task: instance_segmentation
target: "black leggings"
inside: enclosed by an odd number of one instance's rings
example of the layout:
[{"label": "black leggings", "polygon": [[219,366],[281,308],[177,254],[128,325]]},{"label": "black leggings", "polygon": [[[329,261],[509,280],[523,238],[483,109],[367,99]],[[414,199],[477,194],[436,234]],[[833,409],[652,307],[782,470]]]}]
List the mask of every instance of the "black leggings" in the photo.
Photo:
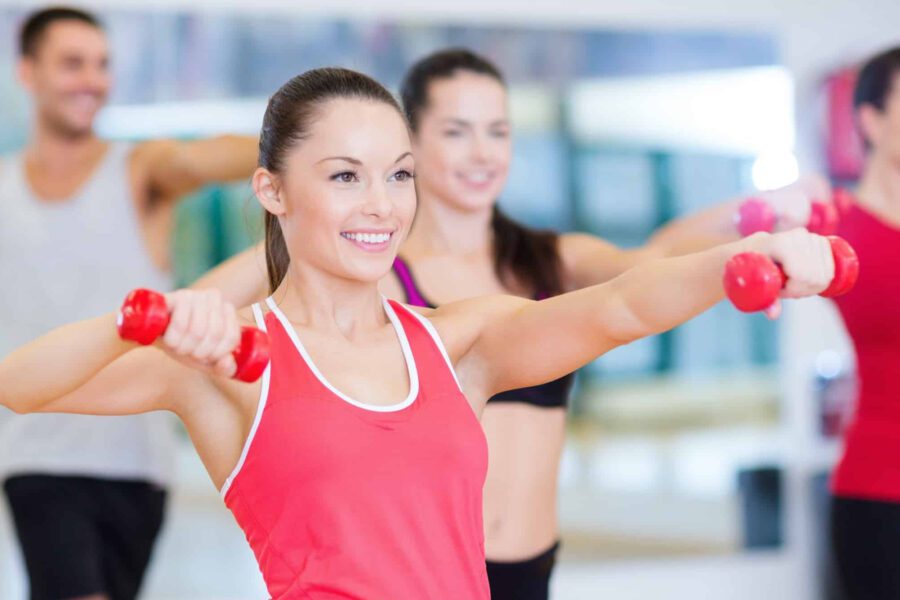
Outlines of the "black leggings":
[{"label": "black leggings", "polygon": [[486,561],[492,600],[549,600],[549,582],[556,560],[559,543],[557,543],[536,557],[520,561],[508,562]]},{"label": "black leggings", "polygon": [[830,531],[838,577],[847,600],[900,600],[900,503],[833,497],[830,518]]}]

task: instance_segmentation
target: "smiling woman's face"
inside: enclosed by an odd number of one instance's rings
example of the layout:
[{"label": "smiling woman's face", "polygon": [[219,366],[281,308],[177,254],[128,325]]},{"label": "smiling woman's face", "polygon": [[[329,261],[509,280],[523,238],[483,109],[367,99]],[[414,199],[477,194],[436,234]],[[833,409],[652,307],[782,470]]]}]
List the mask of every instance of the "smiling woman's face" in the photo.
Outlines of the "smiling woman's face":
[{"label": "smiling woman's face", "polygon": [[459,71],[450,77],[437,79],[429,83],[427,91],[427,102],[419,114],[413,145],[417,167],[417,183],[423,199],[435,199],[461,210],[474,211],[493,206],[505,185],[511,159],[511,141],[506,89],[503,84],[491,76],[467,71]]},{"label": "smiling woman's face", "polygon": [[254,182],[258,197],[267,210],[278,216],[292,264],[302,263],[344,279],[376,282],[388,272],[413,219],[416,206],[416,194],[413,181],[414,163],[406,123],[395,108],[381,102],[343,98],[328,101],[315,109],[307,134],[287,152],[281,175],[271,176],[272,185],[259,180],[259,171]]}]

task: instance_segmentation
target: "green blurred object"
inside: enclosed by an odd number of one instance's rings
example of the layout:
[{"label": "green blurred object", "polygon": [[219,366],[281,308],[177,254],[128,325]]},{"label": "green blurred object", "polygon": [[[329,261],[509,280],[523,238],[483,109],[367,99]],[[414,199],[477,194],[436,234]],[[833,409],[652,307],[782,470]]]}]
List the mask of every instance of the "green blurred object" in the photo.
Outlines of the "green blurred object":
[{"label": "green blurred object", "polygon": [[181,287],[189,284],[219,263],[257,242],[262,237],[262,212],[247,181],[230,185],[210,186],[186,199],[180,204],[176,214],[176,222],[173,238],[173,267],[176,285]]}]

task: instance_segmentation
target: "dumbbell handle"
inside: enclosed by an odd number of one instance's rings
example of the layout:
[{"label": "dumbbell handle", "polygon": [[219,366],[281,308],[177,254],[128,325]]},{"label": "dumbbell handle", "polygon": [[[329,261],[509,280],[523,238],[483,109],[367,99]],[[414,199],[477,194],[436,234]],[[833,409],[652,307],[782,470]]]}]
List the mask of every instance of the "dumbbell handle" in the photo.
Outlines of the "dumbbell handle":
[{"label": "dumbbell handle", "polygon": [[[152,344],[164,334],[169,322],[169,312],[163,295],[155,291],[144,289],[136,289],[129,293],[122,305],[117,318],[117,328],[121,338],[144,345]],[[269,361],[269,340],[265,332],[253,327],[242,327],[240,341],[232,353],[237,367],[233,378],[245,382],[255,382],[263,373]]]},{"label": "dumbbell handle", "polygon": [[[738,309],[744,312],[754,312],[766,309],[774,303],[786,283],[787,278],[780,266],[763,254],[752,252],[746,252],[734,256],[727,262],[723,279],[723,283],[727,296]],[[857,255],[848,242],[836,236],[828,236],[834,258],[835,270],[834,276],[828,288],[818,295],[825,297],[834,297],[847,293],[855,285],[859,272],[859,263]]]}]

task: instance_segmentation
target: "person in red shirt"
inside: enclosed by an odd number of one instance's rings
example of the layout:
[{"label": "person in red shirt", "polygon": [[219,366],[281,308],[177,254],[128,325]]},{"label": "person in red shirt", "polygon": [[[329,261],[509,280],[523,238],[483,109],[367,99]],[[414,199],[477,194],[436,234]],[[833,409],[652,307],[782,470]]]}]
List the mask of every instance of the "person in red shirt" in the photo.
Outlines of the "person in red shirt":
[{"label": "person in red shirt", "polygon": [[[8,355],[0,365],[0,403],[16,411],[127,414],[169,409],[181,418],[211,478],[246,535],[273,599],[393,598],[486,600],[490,595],[485,566],[481,495],[487,467],[487,446],[478,419],[488,398],[502,391],[536,385],[556,379],[616,347],[673,328],[723,299],[722,274],[727,261],[740,252],[756,251],[780,263],[788,278],[782,297],[801,297],[824,291],[835,273],[831,247],[825,238],[800,229],[776,234],[763,233],[682,257],[648,261],[607,282],[540,301],[501,295],[451,302],[435,309],[409,307],[382,297],[377,284],[390,270],[415,214],[414,159],[406,120],[394,97],[373,79],[347,69],[315,69],[291,79],[271,97],[263,121],[254,190],[266,213],[266,256],[271,296],[264,303],[236,312],[217,291],[182,290],[166,296],[171,322],[156,347],[140,348],[117,337],[116,312],[61,327]],[[232,354],[243,322],[268,332],[272,358],[260,382],[248,384],[226,379],[237,370]]]},{"label": "person in red shirt", "polygon": [[844,451],[832,478],[831,536],[840,578],[850,599],[900,599],[900,384],[896,370],[900,365],[900,167],[900,46],[873,57],[859,72],[854,101],[859,125],[868,149],[864,171],[853,203],[841,219],[838,234],[855,246],[861,265],[858,283],[850,293],[835,300],[856,351],[860,391],[854,416],[846,433]]}]

